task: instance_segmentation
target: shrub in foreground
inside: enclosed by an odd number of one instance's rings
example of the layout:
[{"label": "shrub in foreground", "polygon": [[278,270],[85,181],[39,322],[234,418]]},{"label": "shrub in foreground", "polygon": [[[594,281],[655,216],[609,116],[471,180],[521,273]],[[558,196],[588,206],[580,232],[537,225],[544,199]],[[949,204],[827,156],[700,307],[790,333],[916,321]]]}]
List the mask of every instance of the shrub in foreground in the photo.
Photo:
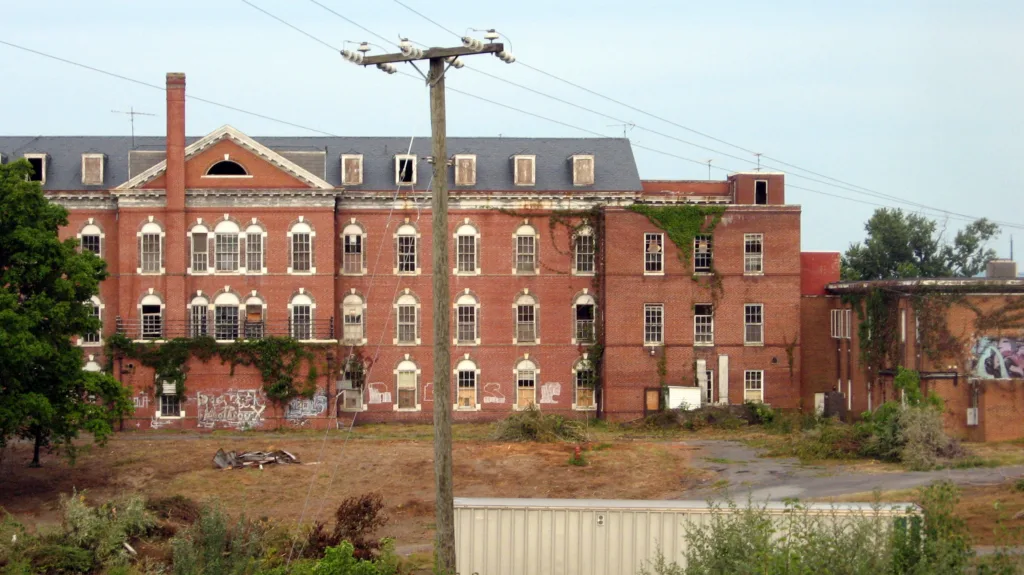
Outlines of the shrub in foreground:
[{"label": "shrub in foreground", "polygon": [[549,442],[563,441],[574,442],[583,442],[587,440],[586,427],[582,422],[567,419],[559,415],[545,414],[533,406],[523,411],[514,413],[503,420],[496,422],[492,438],[499,441],[513,441],[517,442],[526,441]]}]

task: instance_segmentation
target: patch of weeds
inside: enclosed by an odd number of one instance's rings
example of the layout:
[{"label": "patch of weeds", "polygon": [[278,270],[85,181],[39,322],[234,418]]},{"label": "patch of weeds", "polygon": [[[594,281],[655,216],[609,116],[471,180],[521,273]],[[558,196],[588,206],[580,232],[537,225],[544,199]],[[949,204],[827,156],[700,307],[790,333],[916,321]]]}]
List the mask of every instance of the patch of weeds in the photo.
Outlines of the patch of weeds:
[{"label": "patch of weeds", "polygon": [[588,465],[588,462],[583,452],[577,447],[569,458],[568,463],[569,465],[582,467]]},{"label": "patch of weeds", "polygon": [[720,479],[711,484],[710,487],[711,489],[720,490],[725,489],[729,487],[730,483],[729,481],[724,479]]},{"label": "patch of weeds", "polygon": [[565,418],[559,415],[545,414],[535,407],[514,414],[496,423],[492,434],[492,438],[499,441],[508,441],[521,442],[525,441],[548,442],[566,441],[579,443],[587,440],[586,427],[582,422]]},{"label": "patch of weeds", "polygon": [[589,450],[592,451],[602,451],[610,449],[614,446],[610,443],[600,443],[590,447]]}]

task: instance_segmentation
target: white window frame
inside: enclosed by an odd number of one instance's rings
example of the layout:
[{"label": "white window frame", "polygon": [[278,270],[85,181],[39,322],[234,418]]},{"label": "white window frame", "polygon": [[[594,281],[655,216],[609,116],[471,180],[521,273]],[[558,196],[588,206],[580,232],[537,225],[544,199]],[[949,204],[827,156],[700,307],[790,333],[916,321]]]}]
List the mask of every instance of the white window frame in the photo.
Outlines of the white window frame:
[{"label": "white window frame", "polygon": [[[351,186],[362,185],[364,180],[363,171],[363,155],[359,154],[342,154],[340,167],[341,173],[341,181],[343,186]],[[346,164],[348,160],[355,160],[358,162],[359,170],[358,179],[354,181],[348,179],[346,168]]]},{"label": "white window frame", "polygon": [[[300,275],[313,275],[316,273],[315,252],[315,246],[314,248],[316,234],[311,225],[300,216],[299,221],[293,224],[287,233],[289,256],[290,261],[287,270],[287,274]],[[300,235],[306,233],[309,237],[309,250],[310,270],[295,270],[296,255],[295,247],[295,235]]]},{"label": "white window frame", "polygon": [[[573,239],[573,252],[574,256],[573,269],[573,274],[583,276],[593,276],[596,272],[596,239],[593,229],[586,225],[578,230]],[[587,238],[587,242],[589,245],[589,251],[581,251],[580,249],[583,238]],[[586,262],[589,261],[589,270],[585,270],[581,269],[581,262]]]},{"label": "white window frame", "polygon": [[188,335],[193,338],[209,336],[209,312],[211,305],[208,299],[202,295],[198,295],[189,302],[187,311],[188,315]]},{"label": "white window frame", "polygon": [[[513,266],[512,273],[516,275],[535,275],[539,274],[539,234],[534,226],[527,224],[522,224],[513,236],[515,261]],[[521,258],[524,262],[529,259],[531,263],[529,269],[520,269],[520,262]],[[532,251],[528,254],[524,244],[530,244]],[[521,239],[530,241],[521,243]]]},{"label": "white window frame", "polygon": [[[395,315],[396,331],[393,345],[408,346],[420,345],[421,341],[419,325],[420,315],[420,302],[407,288],[404,293],[400,296],[393,305]],[[401,334],[403,325],[407,326],[409,322],[403,322],[401,318],[402,314],[402,308],[412,308],[413,316],[413,320],[412,327],[414,336],[411,341],[402,341]]]},{"label": "white window frame", "polygon": [[[456,154],[453,158],[453,169],[454,171],[453,178],[455,186],[464,187],[476,186],[477,163],[475,154]],[[459,162],[467,160],[471,162],[471,179],[460,178]]]},{"label": "white window frame", "polygon": [[[644,232],[643,248],[644,260],[643,259],[644,271],[644,275],[665,275],[665,234],[657,232]],[[660,250],[656,252],[648,252],[652,240],[657,240]],[[657,270],[649,269],[656,264]]]},{"label": "white window frame", "polygon": [[[513,309],[515,330],[512,343],[516,345],[539,345],[541,341],[539,330],[539,303],[536,297],[527,292],[519,295],[513,305]],[[533,336],[533,340],[524,341],[519,338],[521,326],[525,329],[532,325]],[[525,311],[531,318],[527,320],[522,319],[519,311]]]},{"label": "white window frame", "polygon": [[[454,312],[453,315],[455,323],[455,331],[453,339],[453,345],[462,346],[472,346],[481,344],[479,325],[480,302],[478,298],[470,294],[467,289],[464,294],[459,297],[453,305]],[[461,308],[473,309],[473,334],[474,338],[471,340],[461,340],[459,328],[462,324],[459,312]]]},{"label": "white window frame", "polygon": [[[694,346],[714,346],[714,308],[713,304],[698,303],[694,305]],[[698,315],[697,310],[698,306],[706,306],[711,308],[711,313]],[[697,318],[708,318],[705,320],[700,320]],[[706,326],[706,331],[700,328]]]},{"label": "white window frame", "polygon": [[[190,228],[186,235],[188,243],[189,255],[189,264],[187,270],[188,275],[207,275],[213,273],[212,267],[210,265],[210,258],[209,247],[210,239],[213,235],[209,228],[201,223],[197,223]],[[205,235],[202,244],[202,251],[197,251],[195,243],[196,236],[200,234]],[[197,266],[196,263],[202,263],[202,266]],[[201,254],[202,258],[198,258]]]},{"label": "white window frame", "polygon": [[[344,297],[341,310],[342,323],[341,330],[342,341],[346,345],[361,346],[367,344],[366,331],[366,319],[367,303],[364,297],[355,293],[350,293]],[[358,308],[360,314],[358,323],[349,323],[348,319],[351,315],[347,311]],[[348,338],[349,325],[355,326],[358,325],[359,332],[359,336],[355,338]]]},{"label": "white window frame", "polygon": [[[159,403],[156,407],[155,412],[155,418],[160,419],[181,419],[185,417],[185,409],[180,397],[179,398],[175,390],[169,390],[168,387],[173,387],[173,384],[163,384],[164,388],[163,393],[158,396]],[[177,415],[164,414],[165,401],[169,401],[170,398],[174,398],[178,408]],[[169,394],[168,391],[175,391]]]},{"label": "white window frame", "polygon": [[[267,274],[266,259],[266,244],[267,232],[263,227],[254,221],[246,228],[240,237],[240,242],[245,241],[245,261],[240,263],[240,265],[244,263],[243,269],[246,274]],[[253,242],[254,237],[259,248],[259,257],[258,266],[254,267],[249,265],[251,262]]]},{"label": "white window frame", "polygon": [[[151,291],[138,302],[139,332],[136,339],[140,341],[153,341],[157,342],[165,340],[167,327],[165,313],[166,305],[162,299]],[[146,317],[153,317],[154,314],[144,314],[143,310],[147,307],[158,307],[160,312],[156,315],[160,332],[159,337],[152,338],[146,337]]]},{"label": "white window frame", "polygon": [[[394,166],[395,182],[396,186],[415,186],[417,183],[417,156],[414,154],[397,154],[394,158]],[[412,180],[404,183],[401,179],[401,169],[402,161],[412,161]]]},{"label": "white window frame", "polygon": [[[244,241],[244,233],[236,223],[225,219],[217,224],[213,229],[214,245],[214,259],[213,274],[218,275],[236,275],[245,270],[241,268],[240,251],[240,241]],[[233,258],[234,266],[221,269],[225,262],[224,258],[228,258],[229,263]],[[226,248],[222,251],[222,242]],[[229,248],[233,245],[233,250]]]},{"label": "white window frame", "polygon": [[[596,164],[594,155],[590,154],[577,154],[572,156],[571,155],[573,186],[591,186],[595,184],[596,180]],[[576,173],[577,175],[577,163],[582,162],[583,161],[589,161],[590,163],[589,179],[577,180]]]},{"label": "white window frame", "polygon": [[[137,245],[143,250],[138,255],[140,267],[137,267],[137,274],[142,275],[161,275],[166,272],[163,262],[163,254],[165,239],[165,232],[162,226],[154,222],[151,215],[149,219],[136,234],[138,240]],[[159,271],[147,270],[145,265],[146,259],[145,255],[146,241],[147,236],[156,238],[157,244],[156,262]]]},{"label": "white window frame", "polygon": [[[764,254],[764,233],[752,233],[750,234],[744,234],[744,275],[764,275],[764,270],[763,258]],[[754,245],[760,246],[760,250],[756,253],[752,253],[748,250]]]},{"label": "white window frame", "polygon": [[[312,341],[316,339],[316,330],[315,326],[316,314],[316,304],[310,296],[306,293],[304,289],[300,288],[300,293],[292,297],[287,306],[289,323],[289,337],[301,341]],[[308,308],[308,338],[296,337],[303,334],[297,328],[296,313],[302,308]]]},{"label": "white window frame", "polygon": [[[664,345],[665,335],[665,325],[664,304],[658,303],[648,303],[644,305],[644,346],[660,346]],[[655,327],[658,329],[658,340],[652,340],[649,336]],[[657,314],[658,320],[656,324],[651,322],[653,314]]]},{"label": "white window frame", "polygon": [[79,345],[83,347],[93,347],[102,346],[104,342],[103,333],[103,318],[105,306],[102,301],[98,296],[92,296],[86,303],[90,308],[90,313],[100,321],[100,328],[90,335],[95,335],[95,341],[88,341],[87,338],[90,334],[87,334],[79,337]]},{"label": "white window frame", "polygon": [[[513,408],[516,412],[538,407],[537,396],[537,392],[540,369],[534,361],[527,357],[518,361],[512,371],[515,382],[514,386],[515,392],[515,399],[513,403]],[[529,388],[532,392],[532,398],[527,405],[520,405],[520,391]],[[521,385],[526,379],[523,374],[526,373],[532,380],[532,385],[526,386]]]},{"label": "white window frame", "polygon": [[[345,377],[349,372],[347,371],[348,361],[342,364],[342,377],[340,386],[341,396],[341,401],[338,410],[344,412],[357,412],[366,411],[368,408],[363,396],[365,392],[365,380],[364,387],[356,387],[353,380]],[[357,405],[353,407],[348,406],[349,401],[352,397],[356,400]]]},{"label": "white window frame", "polygon": [[103,259],[105,239],[105,235],[101,228],[95,224],[93,218],[88,218],[86,225],[82,227],[77,237],[81,251],[93,251],[84,249],[84,237],[97,237],[98,251],[92,253]]},{"label": "white window frame", "polygon": [[27,153],[22,156],[27,160],[34,159],[41,159],[41,171],[40,180],[29,180],[32,181],[39,181],[41,185],[45,185],[48,165],[48,154],[44,153]]},{"label": "white window frame", "polygon": [[[693,240],[693,270],[695,274],[711,274],[714,268],[713,249],[713,236],[710,234],[696,234]],[[698,257],[704,255],[708,265],[698,268]],[[706,251],[702,252],[699,251],[701,242],[706,242]]]},{"label": "white window frame", "polygon": [[[760,403],[764,403],[764,370],[744,370],[744,402],[751,401]],[[752,391],[757,393],[757,399],[751,399]]]},{"label": "white window frame", "polygon": [[[454,386],[456,390],[456,401],[453,406],[453,410],[458,411],[481,411],[480,390],[480,370],[475,362],[467,358],[461,360],[453,371]],[[461,373],[472,374],[473,386],[474,406],[460,407],[459,402],[461,395],[461,389],[469,389],[462,387]],[[434,400],[442,400],[439,397]]]},{"label": "white window frame", "polygon": [[[421,274],[420,261],[418,251],[420,241],[420,234],[416,228],[408,223],[399,226],[393,235],[395,248],[395,264],[393,270],[394,275],[417,275]],[[403,240],[412,242],[413,269],[403,271],[400,264],[401,256],[401,245]]]},{"label": "white window frame", "polygon": [[[573,385],[574,391],[572,409],[576,411],[597,411],[596,383],[596,376],[595,367],[592,362],[588,359],[588,355],[584,353],[584,357],[576,361],[572,368]],[[589,406],[581,406],[579,400],[579,390],[582,388],[591,390],[593,404]],[[591,372],[590,386],[580,386],[579,374],[585,371]]]},{"label": "white window frame", "polygon": [[833,339],[851,339],[852,310],[848,309],[832,309],[830,312],[830,334]]},{"label": "white window frame", "polygon": [[[575,298],[572,304],[572,332],[571,343],[574,345],[582,343],[594,343],[596,340],[596,335],[597,316],[598,312],[596,298],[589,294],[589,290],[585,288],[584,291]],[[592,306],[593,310],[593,317],[590,321],[591,327],[591,337],[586,339],[580,338],[580,334],[581,324],[586,323],[578,319],[578,308],[581,306]]]},{"label": "white window frame", "polygon": [[[213,314],[213,337],[218,342],[232,342],[240,339],[242,332],[241,323],[242,311],[245,306],[241,302],[239,297],[229,292],[219,294],[215,299],[211,307]],[[233,310],[234,319],[233,323],[230,322],[222,323],[220,315],[222,310],[229,315]],[[221,337],[226,330],[226,334],[234,337]]]},{"label": "white window frame", "polygon": [[[366,241],[367,235],[363,227],[352,220],[344,229],[341,236],[342,244],[342,260],[341,271],[342,275],[357,276],[367,274],[366,263]],[[347,251],[350,242],[354,244],[358,243],[359,251],[358,271],[349,271],[349,255]],[[351,238],[358,239],[358,242],[349,239]]]},{"label": "white window frame", "polygon": [[[764,317],[764,305],[759,303],[749,303],[744,305],[744,346],[763,346],[765,338]],[[758,326],[760,336],[759,340],[755,341],[749,339],[748,326]],[[757,317],[760,321],[749,321],[755,308],[757,311]]]},{"label": "white window frame", "polygon": [[[405,360],[401,361],[393,372],[395,379],[395,401],[393,405],[393,411],[399,411],[416,412],[421,410],[420,395],[418,391],[421,371],[417,365],[406,356]],[[412,373],[413,407],[400,407],[402,386],[402,373],[407,374]]]},{"label": "white window frame", "polygon": [[[453,237],[454,241],[455,259],[455,266],[452,271],[453,275],[462,275],[469,276],[481,274],[480,257],[480,233],[477,227],[469,223],[468,218],[459,227]],[[470,271],[460,271],[460,256],[462,253],[462,246],[460,240],[462,237],[472,238],[473,252],[473,260],[474,270]]]},{"label": "white window frame", "polygon": [[[514,185],[519,186],[536,186],[536,155],[512,155],[513,165],[513,175]],[[530,181],[521,181],[519,177],[519,160],[530,162]]]},{"label": "white window frame", "polygon": [[[105,155],[98,153],[83,153],[81,157],[81,163],[82,185],[97,186],[103,186],[105,174]],[[92,182],[86,181],[86,162],[91,159],[98,159],[100,163],[99,182]]]}]

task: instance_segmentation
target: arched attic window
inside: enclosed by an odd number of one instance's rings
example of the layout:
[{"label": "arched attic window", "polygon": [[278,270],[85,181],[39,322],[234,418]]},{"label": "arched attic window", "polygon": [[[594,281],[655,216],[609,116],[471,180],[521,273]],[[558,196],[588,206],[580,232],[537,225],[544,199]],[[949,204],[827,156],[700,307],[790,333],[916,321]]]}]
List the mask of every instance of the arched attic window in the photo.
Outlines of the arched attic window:
[{"label": "arched attic window", "polygon": [[243,166],[236,162],[229,160],[223,160],[214,164],[207,170],[206,175],[209,176],[245,176],[249,175]]}]

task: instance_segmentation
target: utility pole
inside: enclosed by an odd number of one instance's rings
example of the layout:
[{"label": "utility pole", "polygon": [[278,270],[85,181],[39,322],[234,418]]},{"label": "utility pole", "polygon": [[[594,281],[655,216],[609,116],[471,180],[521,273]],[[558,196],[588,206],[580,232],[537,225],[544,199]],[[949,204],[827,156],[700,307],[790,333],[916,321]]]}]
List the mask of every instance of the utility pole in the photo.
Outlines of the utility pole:
[{"label": "utility pole", "polygon": [[436,525],[435,550],[435,574],[452,575],[456,574],[451,414],[452,408],[450,342],[450,314],[451,306],[449,290],[447,157],[446,140],[445,74],[450,67],[461,68],[460,56],[493,53],[509,64],[515,60],[501,43],[492,43],[500,36],[490,29],[485,37],[493,42],[486,44],[475,38],[463,37],[463,47],[420,49],[404,38],[399,46],[402,52],[377,56],[364,56],[369,49],[368,43],[361,44],[358,53],[345,50],[341,52],[346,59],[364,66],[374,65],[390,74],[397,72],[392,63],[408,62],[414,66],[417,60],[429,60],[429,72],[424,78],[430,88],[430,113],[432,136],[432,279],[433,311],[434,458]]}]

